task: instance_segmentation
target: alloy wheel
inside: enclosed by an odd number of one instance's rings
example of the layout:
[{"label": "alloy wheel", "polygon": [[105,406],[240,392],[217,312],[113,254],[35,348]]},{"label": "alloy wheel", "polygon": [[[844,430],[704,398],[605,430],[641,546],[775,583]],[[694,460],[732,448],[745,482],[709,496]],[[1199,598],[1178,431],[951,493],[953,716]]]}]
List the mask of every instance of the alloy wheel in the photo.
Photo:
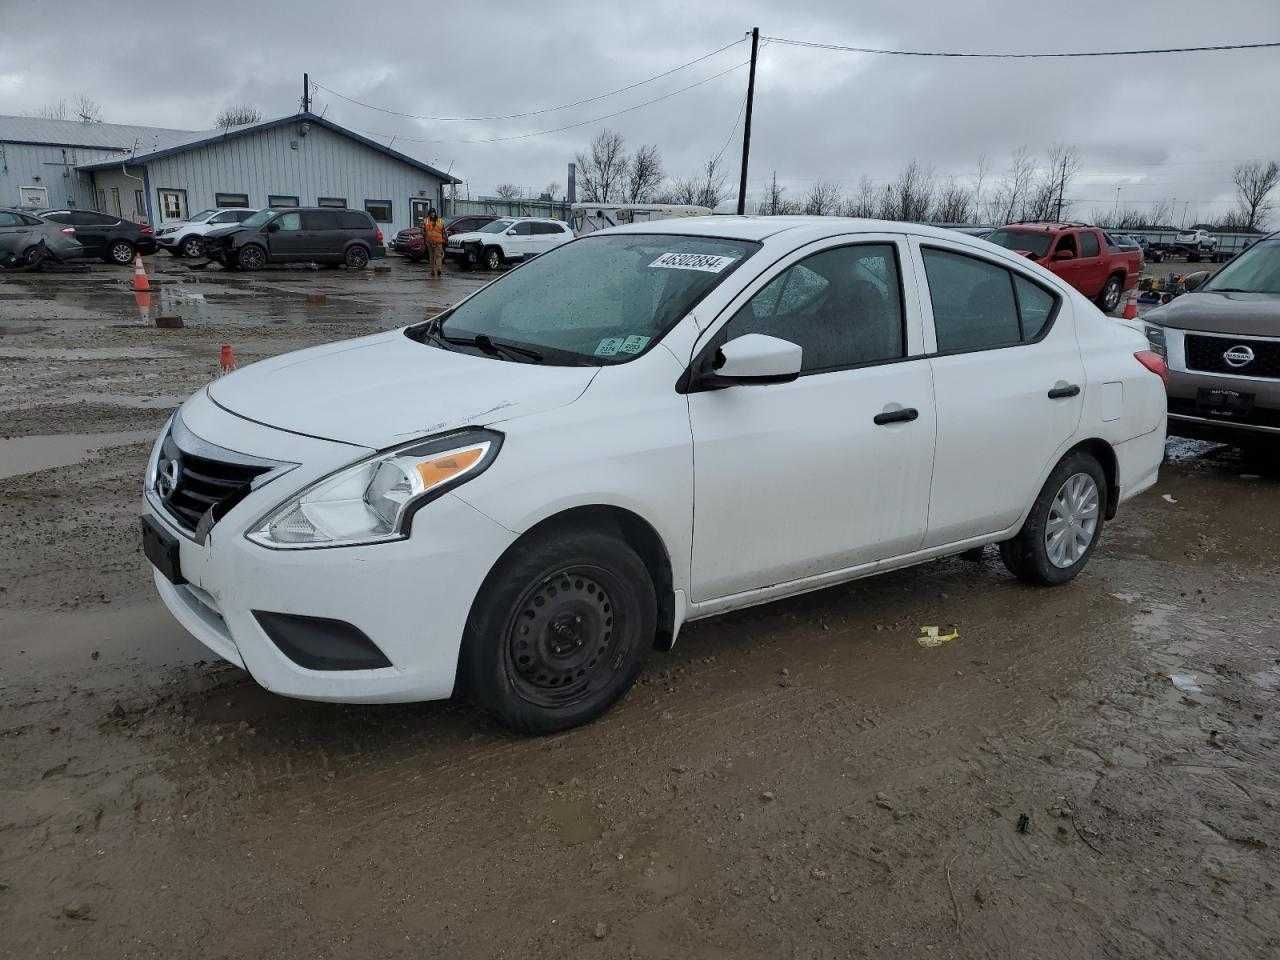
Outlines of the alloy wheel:
[{"label": "alloy wheel", "polygon": [[1044,540],[1047,557],[1056,568],[1065,569],[1077,563],[1087,551],[1097,530],[1100,508],[1099,489],[1093,477],[1082,472],[1068,477],[1054,497],[1045,526]]},{"label": "alloy wheel", "polygon": [[119,241],[112,245],[110,249],[110,255],[112,260],[116,263],[122,265],[127,265],[133,260],[133,249],[131,245],[124,241]]}]

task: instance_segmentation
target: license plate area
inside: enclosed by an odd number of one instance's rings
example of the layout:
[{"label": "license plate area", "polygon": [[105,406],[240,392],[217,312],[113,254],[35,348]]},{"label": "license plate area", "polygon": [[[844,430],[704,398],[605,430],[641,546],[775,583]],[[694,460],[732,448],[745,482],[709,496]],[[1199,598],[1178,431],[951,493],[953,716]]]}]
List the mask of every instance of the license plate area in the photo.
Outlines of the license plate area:
[{"label": "license plate area", "polygon": [[1199,413],[1210,416],[1233,418],[1245,417],[1252,412],[1254,401],[1254,394],[1229,389],[1209,388],[1199,388],[1197,395],[1197,409]]},{"label": "license plate area", "polygon": [[149,516],[144,516],[141,521],[142,541],[144,555],[173,585],[180,585],[187,582],[181,573],[180,548],[178,539],[162,527],[159,523]]}]

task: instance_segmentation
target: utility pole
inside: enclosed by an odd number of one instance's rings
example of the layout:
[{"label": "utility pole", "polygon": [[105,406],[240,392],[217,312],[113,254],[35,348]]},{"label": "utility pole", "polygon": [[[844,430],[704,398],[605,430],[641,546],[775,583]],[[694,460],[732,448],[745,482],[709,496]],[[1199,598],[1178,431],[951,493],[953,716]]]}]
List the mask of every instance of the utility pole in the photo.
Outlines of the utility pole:
[{"label": "utility pole", "polygon": [[302,110],[305,113],[309,113],[311,108],[311,99],[309,89],[309,77],[308,73],[304,72],[303,81]]},{"label": "utility pole", "polygon": [[747,186],[748,168],[754,91],[759,37],[759,27],[754,27],[751,32],[752,41],[748,85],[746,98],[742,155],[740,174],[740,185],[737,206],[737,215],[745,214],[745,198]]}]

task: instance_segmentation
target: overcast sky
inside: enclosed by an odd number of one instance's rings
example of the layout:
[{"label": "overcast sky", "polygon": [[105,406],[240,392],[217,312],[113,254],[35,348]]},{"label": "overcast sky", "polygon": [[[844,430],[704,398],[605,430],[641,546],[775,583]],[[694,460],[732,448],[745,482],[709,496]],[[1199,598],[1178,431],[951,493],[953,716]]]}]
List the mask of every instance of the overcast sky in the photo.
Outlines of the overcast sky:
[{"label": "overcast sky", "polygon": [[[120,1],[44,4],[0,0],[0,113],[17,114],[86,90],[101,103],[107,122],[206,129],[224,104],[249,101],[270,118],[297,110],[303,71],[331,90],[385,109],[424,116],[465,116],[525,113],[603,93],[668,69],[740,38],[755,24],[766,35],[830,43],[922,49],[1048,51],[1195,45],[1280,39],[1280,0],[1209,0],[1029,2],[1025,0],[867,0],[783,4],[742,0],[729,4],[575,2],[408,3],[395,0],[161,4]],[[1280,50],[1070,60],[977,61],[855,55],[772,44],[763,47],[757,81],[749,190],[758,196],[772,170],[795,197],[820,177],[854,188],[861,175],[886,180],[914,156],[944,175],[972,178],[981,154],[998,177],[1013,149],[1025,144],[1038,153],[1056,140],[1077,146],[1085,162],[1072,213],[1083,217],[1116,204],[1135,205],[1173,197],[1190,222],[1210,216],[1231,202],[1230,167],[1243,158],[1280,158],[1280,126],[1274,113],[1280,82]],[[683,176],[724,146],[730,182],[737,185],[745,67],[661,102],[557,133],[498,143],[464,143],[581,123],[698,82],[747,59],[746,43],[708,60],[615,97],[551,113],[495,122],[422,122],[367,109],[316,89],[314,110],[349,126],[466,178],[473,195],[488,194],[499,182],[513,182],[535,193],[552,180],[564,186],[566,163],[602,126],[615,128],[632,144],[657,143],[669,174]]]}]

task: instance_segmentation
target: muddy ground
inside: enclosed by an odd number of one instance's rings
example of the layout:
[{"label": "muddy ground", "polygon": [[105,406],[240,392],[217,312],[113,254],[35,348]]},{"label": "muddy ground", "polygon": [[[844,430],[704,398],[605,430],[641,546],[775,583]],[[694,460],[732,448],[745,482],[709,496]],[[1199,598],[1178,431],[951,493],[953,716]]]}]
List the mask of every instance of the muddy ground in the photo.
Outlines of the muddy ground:
[{"label": "muddy ground", "polygon": [[[220,343],[232,342],[241,361],[411,321],[461,295],[483,276],[429,285],[420,269],[392,259],[386,273],[275,271],[247,277],[197,273],[158,257],[161,285],[149,312],[141,315],[121,271],[0,277],[0,949],[2,957],[832,957],[1259,958],[1280,956],[1280,642],[1276,634],[1280,482],[1228,448],[1174,441],[1158,489],[1129,504],[1078,581],[1051,591],[1017,585],[994,558],[944,561],[693,625],[672,654],[654,654],[638,687],[600,722],[550,739],[518,739],[463,703],[350,708],[277,699],[206,653],[155,600],[135,530],[147,443],[175,402],[214,375]],[[959,638],[929,650],[914,639],[923,624],[956,624]],[[183,316],[183,330],[155,330],[156,314]]]}]

